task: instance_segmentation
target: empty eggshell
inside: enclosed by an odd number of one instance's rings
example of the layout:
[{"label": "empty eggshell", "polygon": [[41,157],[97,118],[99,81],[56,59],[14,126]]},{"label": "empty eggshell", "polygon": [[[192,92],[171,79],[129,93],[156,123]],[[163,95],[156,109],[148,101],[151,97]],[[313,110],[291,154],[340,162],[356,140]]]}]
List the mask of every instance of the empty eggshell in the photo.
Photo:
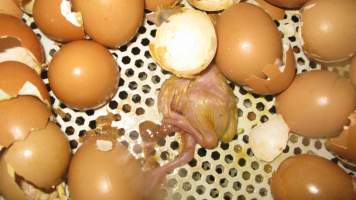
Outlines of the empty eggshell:
[{"label": "empty eggshell", "polygon": [[64,134],[56,124],[49,122],[45,128],[33,131],[24,141],[19,141],[13,144],[10,148],[6,150],[3,156],[7,164],[11,166],[15,171],[19,175],[39,188],[46,190],[54,188],[61,183],[64,176],[67,170],[69,163],[71,151],[67,140]]},{"label": "empty eggshell", "polygon": [[286,53],[286,60],[285,64],[284,69],[280,69],[279,64],[271,64],[266,66],[262,71],[266,76],[268,78],[261,78],[255,75],[252,75],[245,80],[245,82],[250,89],[252,89],[252,92],[263,95],[276,94],[281,92],[288,88],[288,87],[292,82],[295,76],[296,70],[296,63],[294,54],[292,48],[288,48],[290,49]]},{"label": "empty eggshell", "polygon": [[282,7],[283,8],[294,9],[298,9],[303,6],[306,2],[311,1],[309,0],[265,0],[268,2],[276,6]]},{"label": "empty eggshell", "polygon": [[336,137],[340,133],[344,125],[346,125],[348,116],[354,111],[356,104],[356,93],[352,85],[348,80],[341,77],[335,73],[327,71],[309,71],[301,74],[296,77],[288,89],[276,97],[276,111],[283,116],[291,130],[303,136],[311,138]]},{"label": "empty eggshell", "polygon": [[94,1],[82,0],[73,0],[72,2],[74,9],[82,14],[85,32],[94,40],[110,48],[116,48],[129,42],[136,34],[143,21],[144,15],[144,0],[98,0]]},{"label": "empty eggshell", "polygon": [[22,20],[12,16],[0,14],[0,62],[11,60],[19,61],[26,64],[40,73],[41,69],[41,65],[45,59],[43,50],[41,44],[34,33]]},{"label": "empty eggshell", "polygon": [[253,128],[249,134],[251,147],[253,152],[256,157],[264,161],[269,162],[273,161],[275,158],[281,154],[287,145],[289,133],[289,128],[283,119],[282,115],[272,115],[268,121]]},{"label": "empty eggshell", "polygon": [[351,81],[354,87],[356,88],[356,57],[354,57],[351,62],[350,71],[350,75]]},{"label": "empty eggshell", "polygon": [[21,18],[23,13],[22,12],[20,8],[18,6],[14,1],[15,0],[1,0],[0,3],[0,12],[1,14],[5,14],[14,16],[18,18]]},{"label": "empty eggshell", "polygon": [[262,8],[275,20],[280,20],[284,19],[285,14],[285,10],[274,5],[269,3],[270,2],[266,2],[266,0],[256,0],[257,4]]},{"label": "empty eggshell", "polygon": [[148,10],[152,11],[156,11],[162,9],[172,8],[176,6],[181,0],[145,0],[145,8]]},{"label": "empty eggshell", "polygon": [[4,62],[0,63],[0,101],[5,100],[22,95],[32,95],[37,97],[49,105],[50,103],[50,98],[47,90],[45,85],[41,79],[34,70],[26,65],[19,62],[11,61]]},{"label": "empty eggshell", "polygon": [[303,50],[309,58],[322,63],[335,63],[344,61],[349,59],[356,53],[356,43],[351,41],[356,41],[356,0],[311,0],[301,9],[301,24],[300,33],[303,40]]},{"label": "empty eggshell", "polygon": [[33,14],[34,20],[39,29],[43,32],[50,38],[57,41],[62,42],[66,42],[76,40],[83,39],[85,35],[84,30],[82,23],[80,14],[78,13],[71,12],[71,2],[67,0],[50,0],[52,1],[44,0],[36,0],[34,4],[33,10]]},{"label": "empty eggshell", "polygon": [[354,200],[356,195],[356,191],[354,191],[353,181],[352,177],[345,172],[338,166],[332,162],[324,158],[313,155],[299,155],[288,158],[284,161],[273,175],[271,181],[271,187],[273,198],[276,200]]},{"label": "empty eggshell", "polygon": [[247,3],[238,3],[222,12],[218,18],[216,26],[218,41],[218,47],[215,62],[225,76],[232,81],[240,85],[246,85],[246,80],[253,75],[263,79],[267,76],[262,72],[264,68],[269,65],[278,64],[282,57],[283,52],[281,35],[271,17],[260,7]]},{"label": "empty eggshell", "polygon": [[0,145],[4,147],[8,147],[15,142],[20,140],[24,140],[29,135],[31,131],[37,130],[45,128],[51,115],[51,112],[45,104],[35,97],[31,96],[21,96],[16,98],[9,100],[0,101],[0,128],[1,132],[0,137]]},{"label": "empty eggshell", "polygon": [[241,0],[188,0],[189,3],[195,7],[201,10],[208,11],[217,11],[226,9],[231,6],[235,3],[237,3]]},{"label": "empty eggshell", "polygon": [[201,11],[189,9],[182,9],[168,17],[168,19],[159,26],[154,40],[150,45],[150,52],[155,61],[164,69],[173,73],[177,76],[180,77],[190,78],[207,68],[213,59],[217,48],[217,40],[214,26],[207,14]]},{"label": "empty eggshell", "polygon": [[[122,144],[112,140],[108,140],[102,137],[92,137],[85,141],[74,156],[69,169],[68,181],[70,194],[73,200],[96,200],[100,199],[111,200],[125,199],[129,200],[138,200],[142,199],[143,191],[144,176],[139,163]],[[113,144],[111,151],[103,151],[97,148],[97,142],[99,139],[102,143],[104,139]]]},{"label": "empty eggshell", "polygon": [[54,56],[48,68],[48,75],[49,83],[55,95],[68,106],[79,110],[94,109],[100,107],[110,100],[117,91],[119,79],[119,71],[116,62],[110,52],[104,46],[92,41],[81,40],[69,43],[63,46]]}]

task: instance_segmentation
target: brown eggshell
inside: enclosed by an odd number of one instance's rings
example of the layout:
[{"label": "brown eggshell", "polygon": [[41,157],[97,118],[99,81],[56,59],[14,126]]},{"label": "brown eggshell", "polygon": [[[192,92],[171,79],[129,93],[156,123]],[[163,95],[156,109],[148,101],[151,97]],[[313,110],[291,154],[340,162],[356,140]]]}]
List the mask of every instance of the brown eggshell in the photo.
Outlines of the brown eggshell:
[{"label": "brown eggshell", "polygon": [[0,63],[0,90],[5,92],[12,97],[18,96],[19,92],[26,82],[29,82],[35,86],[39,91],[41,96],[46,103],[50,104],[50,98],[47,90],[45,85],[41,79],[34,70],[24,64],[17,62],[11,61],[8,61]]},{"label": "brown eggshell", "polygon": [[[140,165],[124,146],[119,143],[97,137],[92,137],[87,140],[79,149],[73,158],[69,170],[68,181],[70,194],[73,200],[99,200],[114,200],[123,199],[138,200],[142,199],[143,191],[143,174],[141,170]],[[112,149],[107,151],[98,150],[97,142],[97,141],[111,141],[113,145]]]},{"label": "brown eggshell", "polygon": [[351,62],[350,71],[350,75],[351,81],[354,87],[356,87],[356,57],[354,57]]},{"label": "brown eggshell", "polygon": [[7,45],[6,44],[2,44],[1,41],[4,38],[9,38],[7,37],[15,38],[20,42],[21,46],[29,50],[33,55],[39,63],[44,63],[45,59],[43,50],[41,44],[32,30],[32,29],[27,26],[22,20],[12,16],[0,14],[0,53],[0,55],[2,50],[4,50],[3,45]]},{"label": "brown eggshell", "polygon": [[276,63],[282,56],[282,44],[281,35],[272,19],[263,9],[251,4],[245,3],[238,3],[222,12],[218,18],[216,26],[218,41],[218,48],[216,58],[216,64],[227,78],[241,85],[246,85],[245,80],[250,76],[254,75],[260,78],[265,78],[263,70],[267,65]]},{"label": "brown eggshell", "polygon": [[150,11],[156,11],[160,9],[163,9],[172,8],[177,5],[180,1],[181,0],[145,0],[145,8]]},{"label": "brown eggshell", "polygon": [[62,182],[62,179],[66,172],[69,165],[71,151],[67,140],[64,134],[56,124],[50,122],[45,129],[32,132],[25,141],[19,141],[12,145],[4,154],[4,158],[9,165],[12,166],[16,173],[25,178],[25,180],[29,181],[41,189],[50,189],[56,186]]},{"label": "brown eggshell", "polygon": [[335,73],[327,71],[309,71],[301,74],[296,77],[289,88],[276,97],[276,106],[277,112],[283,116],[290,129],[300,135],[312,138],[333,137],[337,136],[341,131],[344,125],[346,125],[348,116],[354,111],[356,104],[356,94],[354,89],[349,81],[339,76]]},{"label": "brown eggshell", "polygon": [[356,0],[344,0],[341,2],[338,0],[312,0],[305,5],[301,11],[301,36],[304,42],[303,48],[307,56],[312,59],[320,62],[329,63],[345,61],[352,57],[356,51],[356,43],[350,41],[356,41],[356,11]]},{"label": "brown eggshell", "polygon": [[272,194],[275,200],[350,200],[354,200],[356,193],[354,193],[353,188],[352,178],[337,165],[326,159],[318,156],[310,155],[297,155],[289,158],[282,163],[273,175],[271,183]]},{"label": "brown eggshell", "polygon": [[61,10],[61,4],[63,0],[50,0],[52,1],[44,0],[36,0],[34,4],[33,11],[33,15],[35,22],[41,31],[45,33],[48,37],[54,40],[61,42],[66,42],[76,40],[83,39],[85,35],[83,26],[78,27],[70,22],[62,15]]},{"label": "brown eggshell", "polygon": [[285,10],[278,7],[274,5],[267,2],[265,1],[267,0],[256,0],[256,1],[259,5],[261,7],[275,20],[280,20],[284,19],[285,11]]},{"label": "brown eggshell", "polygon": [[0,3],[0,12],[1,14],[5,14],[13,16],[19,18],[21,18],[23,13],[22,12],[21,10],[13,0],[1,0]]},{"label": "brown eggshell", "polygon": [[275,94],[279,93],[288,88],[288,87],[292,82],[295,76],[296,70],[296,65],[294,53],[292,48],[289,48],[286,55],[286,62],[283,72],[281,72],[278,65],[276,64],[267,65],[263,70],[263,72],[268,78],[263,79],[253,75],[246,79],[246,83],[255,93],[265,95],[271,94]]},{"label": "brown eggshell", "polygon": [[24,193],[16,183],[15,180],[15,178],[10,176],[10,175],[8,172],[8,166],[3,157],[1,157],[0,162],[0,195],[2,195],[5,199],[12,200],[27,200],[25,195]]},{"label": "brown eggshell", "polygon": [[356,164],[356,113],[353,113],[349,118],[351,122],[349,126],[345,127],[342,133],[338,137],[329,139],[326,143],[326,147],[335,154],[342,157],[342,159],[345,159],[351,162]]},{"label": "brown eggshell", "polygon": [[49,119],[51,112],[46,105],[39,100],[35,97],[29,96],[23,96],[9,100],[0,101],[0,128],[1,132],[0,139],[0,146],[8,147],[16,141],[23,140],[29,135],[31,131],[41,129],[45,127]]},{"label": "brown eggshell", "polygon": [[119,47],[127,42],[135,36],[144,18],[144,0],[99,0],[95,1],[79,0],[73,0],[72,2],[75,10],[80,12],[83,18],[84,26],[86,33],[94,40],[108,47],[113,48]]},{"label": "brown eggshell", "polygon": [[268,2],[276,6],[284,8],[293,9],[298,9],[302,7],[306,2],[311,1],[309,0],[265,0]]},{"label": "brown eggshell", "polygon": [[82,110],[96,108],[101,106],[111,99],[116,92],[118,87],[119,73],[117,65],[113,57],[109,51],[98,43],[91,41],[86,41],[82,40],[78,41],[72,42],[62,47],[54,56],[49,66],[48,75],[50,85],[56,96],[66,104],[71,107]]}]

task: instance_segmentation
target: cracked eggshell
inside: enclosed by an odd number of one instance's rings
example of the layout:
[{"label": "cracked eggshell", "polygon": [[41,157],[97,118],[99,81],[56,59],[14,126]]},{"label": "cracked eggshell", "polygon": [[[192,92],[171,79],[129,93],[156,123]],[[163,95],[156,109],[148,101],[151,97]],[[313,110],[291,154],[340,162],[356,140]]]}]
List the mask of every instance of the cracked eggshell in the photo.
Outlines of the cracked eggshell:
[{"label": "cracked eggshell", "polygon": [[190,78],[207,68],[213,59],[216,52],[217,44],[217,40],[214,26],[208,15],[204,12],[190,9],[181,9],[174,14],[168,17],[168,19],[158,27],[155,40],[150,45],[150,52],[155,61],[164,69],[180,77]]},{"label": "cracked eggshell", "polygon": [[150,11],[156,11],[162,9],[172,8],[176,6],[181,0],[145,0],[145,8]]},{"label": "cracked eggshell", "polygon": [[71,2],[67,0],[50,0],[52,1],[44,0],[36,0],[34,4],[33,10],[33,14],[34,20],[39,29],[43,32],[50,38],[57,41],[62,42],[66,42],[83,39],[85,35],[80,14],[71,11]]},{"label": "cracked eggshell", "polygon": [[311,0],[265,0],[268,2],[274,5],[282,8],[293,9],[298,9],[302,7],[303,5],[309,1]]},{"label": "cracked eggshell", "polygon": [[22,62],[35,69],[39,74],[41,70],[41,64],[45,62],[45,58],[42,46],[40,42],[32,30],[22,20],[12,16],[0,14],[0,62],[10,60],[14,60]]},{"label": "cracked eggshell", "polygon": [[73,200],[80,200],[85,199],[89,200],[102,199],[112,200],[123,199],[142,199],[144,176],[139,163],[123,145],[111,139],[108,140],[113,144],[111,151],[103,151],[97,148],[97,141],[107,140],[108,139],[101,136],[97,137],[92,137],[85,141],[74,156],[69,169],[68,181],[70,194]]},{"label": "cracked eggshell", "polygon": [[234,4],[239,2],[241,0],[188,0],[189,3],[193,6],[201,10],[208,11],[216,11],[223,10],[228,8]]},{"label": "cracked eggshell", "polygon": [[94,40],[110,48],[116,48],[129,42],[136,34],[144,19],[144,0],[99,0],[95,1],[81,0],[72,0],[74,10],[80,12],[82,15],[85,32]]},{"label": "cracked eggshell", "polygon": [[267,78],[261,78],[254,75],[251,76],[245,80],[246,83],[249,88],[252,89],[252,92],[263,95],[267,95],[276,94],[281,92],[288,88],[292,82],[295,76],[296,72],[296,63],[294,54],[291,46],[286,53],[286,59],[284,69],[280,69],[279,64],[274,64],[268,65],[263,69],[263,73],[265,74]]},{"label": "cracked eggshell", "polygon": [[[115,60],[110,52],[104,46],[92,41],[81,40],[69,43],[63,46],[54,56],[48,68],[48,75],[49,83],[55,95],[67,105],[73,108],[81,110],[94,109],[102,106],[114,96],[118,88],[119,76],[119,70]],[[101,84],[97,84],[99,80]]]},{"label": "cracked eggshell", "polygon": [[15,180],[15,175],[13,170],[5,161],[3,157],[1,157],[0,160],[0,195],[2,195],[5,199],[12,200],[27,200],[26,197],[24,193],[16,183]]},{"label": "cracked eggshell", "polygon": [[274,5],[269,3],[270,2],[266,2],[266,0],[256,0],[257,4],[262,8],[275,20],[280,20],[284,19],[285,14],[285,10]]},{"label": "cracked eggshell", "polygon": [[25,140],[16,142],[7,150],[5,152],[3,156],[7,164],[9,164],[15,171],[19,175],[39,188],[48,190],[54,188],[61,183],[69,165],[71,151],[67,140],[64,134],[56,124],[49,122],[45,128],[38,130],[32,131]]},{"label": "cracked eggshell", "polygon": [[305,53],[309,58],[322,63],[335,63],[344,61],[350,59],[356,52],[356,28],[356,0],[311,0],[301,9],[301,24],[300,33],[303,40],[303,49]]},{"label": "cracked eggshell", "polygon": [[289,88],[276,97],[276,107],[277,113],[281,114],[293,132],[309,138],[328,138],[337,136],[341,131],[343,126],[347,124],[348,116],[356,109],[356,93],[351,83],[346,79],[341,77],[335,73],[327,71],[318,71],[305,72],[297,76],[292,83]]},{"label": "cracked eggshell", "polygon": [[268,121],[253,128],[250,133],[250,142],[252,150],[255,156],[260,159],[267,162],[271,162],[272,161],[283,152],[288,143],[289,129],[288,125],[286,124],[281,115],[273,115]]},{"label": "cracked eggshell", "polygon": [[240,85],[246,85],[245,80],[250,76],[254,75],[260,78],[266,78],[266,76],[263,72],[263,70],[266,66],[279,63],[282,58],[283,53],[281,33],[280,33],[271,17],[261,8],[255,5],[244,3],[239,3],[223,11],[218,18],[216,27],[218,38],[218,49],[215,61],[221,72],[230,80]]},{"label": "cracked eggshell", "polygon": [[0,63],[0,101],[10,99],[16,97],[20,95],[31,95],[37,97],[49,105],[50,103],[50,98],[47,89],[45,85],[41,79],[34,70],[26,65],[19,62],[8,61]]},{"label": "cracked eggshell", "polygon": [[354,87],[356,88],[356,56],[352,59],[350,69],[350,74],[349,72],[351,80],[351,81]]},{"label": "cracked eggshell", "polygon": [[272,174],[271,185],[272,195],[275,200],[337,200],[354,200],[356,194],[353,188],[352,177],[350,176],[337,165],[325,158],[313,155],[297,155],[289,158],[282,162],[277,171]]},{"label": "cracked eggshell", "polygon": [[47,106],[35,97],[31,96],[22,96],[8,100],[0,101],[0,128],[1,132],[0,137],[0,146],[8,147],[14,143],[14,142],[26,139],[30,132],[41,129],[45,128],[48,122],[51,115],[51,112]]},{"label": "cracked eggshell", "polygon": [[5,14],[13,16],[19,18],[21,18],[23,13],[22,12],[22,11],[14,1],[15,0],[1,0],[0,3],[0,12],[1,14]]}]

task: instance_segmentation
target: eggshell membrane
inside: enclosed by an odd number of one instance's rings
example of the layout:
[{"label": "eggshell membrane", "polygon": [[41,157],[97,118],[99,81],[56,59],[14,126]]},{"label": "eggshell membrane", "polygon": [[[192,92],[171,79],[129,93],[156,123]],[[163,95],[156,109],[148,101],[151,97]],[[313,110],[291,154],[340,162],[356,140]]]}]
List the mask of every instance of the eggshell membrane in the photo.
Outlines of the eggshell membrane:
[{"label": "eggshell membrane", "polygon": [[263,79],[253,75],[246,79],[246,84],[252,89],[254,93],[265,95],[272,94],[276,94],[281,92],[288,88],[288,87],[292,82],[295,76],[296,72],[296,62],[292,47],[291,49],[290,47],[286,54],[286,63],[282,72],[277,64],[267,65],[263,70],[263,72],[268,78]]},{"label": "eggshell membrane", "polygon": [[70,107],[82,110],[96,108],[101,106],[111,99],[116,92],[118,87],[119,73],[116,62],[110,52],[105,48],[96,42],[80,40],[82,41],[75,41],[65,45],[55,54],[49,66],[48,75],[49,83],[53,91],[58,98]]},{"label": "eggshell membrane", "polygon": [[[12,97],[17,97],[20,91],[26,83],[27,81],[36,87],[40,94],[39,98],[43,100],[49,104],[50,98],[47,90],[45,85],[41,79],[34,70],[24,64],[18,62],[10,61],[0,63],[0,89]],[[37,94],[32,94],[35,95]]]},{"label": "eggshell membrane", "polygon": [[145,8],[150,11],[156,11],[162,9],[172,8],[176,6],[180,1],[181,0],[145,0]]},{"label": "eggshell membrane", "polygon": [[356,87],[356,57],[354,57],[351,62],[350,73],[350,75],[351,81],[354,87]]},{"label": "eggshell membrane", "polygon": [[265,0],[268,2],[276,6],[282,7],[283,8],[294,9],[298,9],[303,6],[306,2],[311,1],[309,0]]},{"label": "eggshell membrane", "polygon": [[231,6],[235,3],[237,3],[241,0],[188,0],[189,3],[195,7],[201,10],[208,11],[217,11],[226,9]]},{"label": "eggshell membrane", "polygon": [[76,40],[83,39],[85,35],[83,26],[80,27],[76,26],[66,19],[61,12],[61,5],[62,1],[67,1],[65,0],[50,0],[52,1],[44,0],[36,0],[34,4],[33,11],[33,15],[35,22],[41,31],[45,33],[48,37],[54,40],[61,42],[66,42]]},{"label": "eggshell membrane", "polygon": [[327,148],[335,154],[339,156],[341,156],[341,158],[356,164],[356,113],[353,113],[349,118],[350,122],[349,126],[344,127],[344,129],[340,135],[338,137],[329,139],[325,144]]},{"label": "eggshell membrane", "polygon": [[350,41],[356,41],[356,1],[352,0],[312,0],[305,5],[301,11],[301,19],[302,25],[300,30],[304,43],[303,48],[307,56],[315,61],[327,63],[342,62],[352,57],[356,51],[356,43]]},{"label": "eggshell membrane", "polygon": [[296,77],[290,87],[279,95],[276,97],[276,108],[278,113],[282,114],[282,115],[291,129],[293,131],[300,135],[311,138],[335,137],[340,133],[343,127],[348,122],[347,117],[354,111],[356,104],[356,94],[354,89],[349,81],[339,76],[335,73],[327,71],[309,71],[301,74]]},{"label": "eggshell membrane", "polygon": [[16,183],[15,181],[15,177],[11,177],[8,171],[8,165],[3,157],[1,157],[0,160],[0,193],[5,199],[12,200],[27,200],[25,195],[24,193]]},{"label": "eggshell membrane", "polygon": [[40,42],[30,27],[29,27],[21,20],[15,17],[7,15],[0,14],[0,56],[1,58],[1,53],[4,49],[2,48],[1,41],[2,38],[15,38],[20,42],[21,46],[29,50],[35,58],[37,62],[42,63],[44,63],[45,59],[43,49]]},{"label": "eggshell membrane", "polygon": [[0,146],[8,147],[12,144],[17,141],[24,140],[30,133],[32,131],[41,129],[45,127],[49,119],[51,112],[45,104],[35,97],[31,96],[22,96],[10,100],[0,101],[0,130],[2,130],[0,137]]},{"label": "eggshell membrane", "polygon": [[245,3],[239,3],[225,10],[218,18],[216,26],[218,41],[218,47],[215,62],[225,76],[229,79],[241,85],[246,85],[245,79],[253,75],[262,78],[266,77],[262,70],[268,65],[276,63],[282,58],[282,44],[281,35],[272,19],[263,9],[251,4]]},{"label": "eggshell membrane", "polygon": [[356,194],[354,193],[353,188],[352,178],[345,172],[335,164],[324,158],[312,155],[298,155],[289,158],[282,163],[273,175],[271,183],[272,194],[275,200],[312,200],[333,200],[337,199],[348,200],[354,200]]},{"label": "eggshell membrane", "polygon": [[1,0],[0,3],[0,12],[1,14],[5,14],[13,16],[19,18],[21,18],[23,13],[22,12],[21,10],[13,0]]},{"label": "eggshell membrane", "polygon": [[69,165],[71,151],[67,140],[64,134],[56,124],[49,122],[46,128],[32,132],[25,141],[19,141],[13,144],[4,154],[4,158],[9,165],[13,167],[17,174],[18,174],[38,187],[42,189],[50,189],[61,183]]},{"label": "eggshell membrane", "polygon": [[113,48],[119,47],[127,42],[134,37],[143,21],[144,15],[144,0],[99,0],[95,1],[79,0],[73,0],[72,2],[75,10],[80,12],[83,18],[84,28],[87,34],[94,40],[108,47]]},{"label": "eggshell membrane", "polygon": [[132,199],[142,199],[143,191],[143,174],[141,170],[140,165],[124,146],[119,143],[113,141],[113,149],[110,151],[103,151],[99,150],[96,144],[98,140],[103,140],[99,137],[94,137],[87,140],[79,149],[73,158],[70,168],[68,178],[69,190],[73,200],[80,200],[84,199],[89,200],[95,200],[99,199],[103,200]]},{"label": "eggshell membrane", "polygon": [[278,7],[274,5],[267,2],[265,1],[267,0],[256,0],[256,1],[260,7],[264,9],[274,20],[280,20],[284,19],[285,11],[285,10]]}]

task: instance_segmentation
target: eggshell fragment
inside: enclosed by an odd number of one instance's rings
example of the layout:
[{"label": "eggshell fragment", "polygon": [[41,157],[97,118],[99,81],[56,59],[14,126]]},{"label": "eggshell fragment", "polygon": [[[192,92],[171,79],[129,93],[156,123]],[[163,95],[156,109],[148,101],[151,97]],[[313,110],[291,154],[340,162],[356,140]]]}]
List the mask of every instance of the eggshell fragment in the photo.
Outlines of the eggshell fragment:
[{"label": "eggshell fragment", "polygon": [[150,52],[154,59],[162,68],[175,74],[176,76],[181,77],[190,78],[207,68],[213,59],[217,48],[217,40],[214,26],[206,13],[200,11],[188,9],[183,9],[168,17],[168,19],[158,28],[155,39],[150,45]]},{"label": "eggshell fragment", "polygon": [[251,147],[253,152],[256,157],[264,161],[269,162],[273,161],[276,157],[280,155],[286,146],[288,141],[289,128],[283,119],[282,115],[272,115],[268,121],[253,128],[249,134]]},{"label": "eggshell fragment", "polygon": [[46,127],[48,121],[51,113],[47,106],[35,97],[29,96],[21,96],[10,100],[0,101],[0,128],[1,132],[0,137],[0,146],[8,147],[12,144],[17,141],[24,140],[32,131],[41,129]]},{"label": "eggshell fragment", "polygon": [[54,188],[62,182],[62,179],[66,172],[69,164],[70,156],[70,148],[67,140],[63,133],[57,125],[51,122],[43,129],[34,131],[23,141],[19,141],[13,144],[3,155],[5,160],[16,172],[16,173],[25,178],[25,180],[29,181],[39,188],[48,190]]},{"label": "eggshell fragment", "polygon": [[352,85],[348,80],[341,77],[335,73],[327,71],[309,71],[301,74],[296,77],[288,89],[276,97],[276,109],[278,113],[282,115],[292,131],[306,137],[312,138],[335,137],[340,133],[344,125],[346,125],[348,116],[356,109],[356,93]]},{"label": "eggshell fragment", "polygon": [[265,95],[272,94],[276,94],[281,92],[288,88],[292,82],[295,76],[296,70],[296,63],[294,54],[292,48],[289,48],[286,54],[286,60],[284,68],[282,72],[278,64],[274,64],[268,65],[263,69],[263,73],[265,74],[267,78],[261,78],[253,75],[246,79],[245,82],[249,88],[251,88],[255,93]]},{"label": "eggshell fragment", "polygon": [[0,62],[11,60],[22,62],[26,64],[40,73],[41,69],[41,65],[45,59],[43,50],[41,44],[31,29],[21,20],[15,17],[7,15],[0,14]]},{"label": "eggshell fragment", "polygon": [[223,10],[231,6],[235,3],[237,3],[241,0],[188,0],[189,3],[195,7],[201,10],[208,11],[216,11]]},{"label": "eggshell fragment", "polygon": [[178,4],[181,0],[145,0],[145,8],[150,11],[155,11],[163,9],[167,9],[172,8]]},{"label": "eggshell fragment", "polygon": [[257,4],[261,7],[275,20],[280,20],[284,19],[285,14],[285,10],[267,2],[265,1],[267,0],[256,0]]},{"label": "eggshell fragment", "polygon": [[42,32],[43,32],[50,38],[57,41],[62,42],[66,42],[76,40],[83,39],[85,35],[83,26],[82,25],[81,16],[79,13],[75,13],[71,12],[71,2],[67,0],[50,0],[52,1],[44,0],[36,0],[34,4],[33,11],[33,16],[36,24]]},{"label": "eggshell fragment", "polygon": [[130,41],[136,34],[143,21],[144,15],[144,0],[98,0],[94,1],[82,0],[72,0],[74,10],[79,12],[82,14],[85,32],[94,40],[110,48],[116,48]]},{"label": "eggshell fragment", "polygon": [[32,95],[37,97],[49,105],[50,101],[50,98],[46,87],[41,79],[34,70],[24,64],[17,62],[11,61],[8,61],[0,63],[0,101],[8,99],[22,95]]},{"label": "eggshell fragment", "polygon": [[21,18],[23,13],[22,12],[21,10],[13,0],[1,0],[0,3],[0,13],[3,14],[11,15],[18,18]]}]

